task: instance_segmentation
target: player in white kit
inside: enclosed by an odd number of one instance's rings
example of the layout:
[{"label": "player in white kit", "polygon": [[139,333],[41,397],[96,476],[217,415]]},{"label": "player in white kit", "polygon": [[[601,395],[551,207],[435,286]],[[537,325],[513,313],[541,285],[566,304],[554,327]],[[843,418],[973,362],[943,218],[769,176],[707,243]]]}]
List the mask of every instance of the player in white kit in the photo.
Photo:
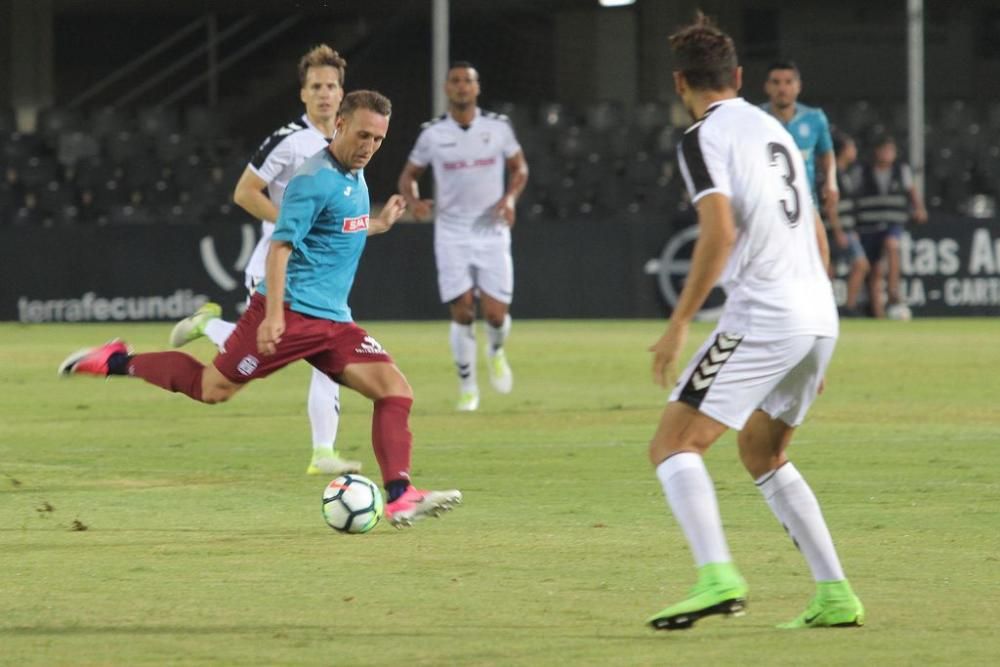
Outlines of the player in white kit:
[{"label": "player in white kit", "polygon": [[516,201],[526,185],[529,169],[508,117],[479,109],[476,104],[480,91],[478,72],[465,61],[453,63],[444,87],[450,104],[448,112],[424,125],[399,179],[399,189],[419,219],[429,219],[434,201],[420,198],[418,180],[428,166],[433,168],[436,197],[434,240],[440,297],[451,309],[450,343],[459,378],[458,411],[477,410],[479,399],[476,371],[477,340],[474,328],[477,296],[486,323],[488,367],[492,386],[500,393],[510,393],[514,380],[503,346],[511,327],[509,308],[513,294],[513,271],[510,229],[515,223]]},{"label": "player in white kit", "polygon": [[704,615],[743,613],[748,587],[733,563],[723,532],[713,485],[701,456],[728,428],[737,429],[740,458],[774,513],[807,560],[818,589],[802,615],[780,627],[794,628],[862,625],[865,611],[846,579],[815,495],[784,453],[795,431],[818,394],[837,340],[838,322],[832,289],[825,266],[829,259],[824,228],[815,211],[802,157],[789,133],[772,117],[737,96],[742,77],[732,40],[700,14],[694,23],[669,38],[675,58],[675,89],[696,122],[687,130],[678,149],[681,171],[698,214],[699,232],[690,271],[665,334],[652,347],[654,380],[665,387],[687,336],[689,322],[718,282],[728,297],[718,325],[677,381],[650,445],[650,456],[670,507],[689,542],[700,576],[688,597],[650,617],[648,623],[658,630],[687,628]]},{"label": "player in white kit", "polygon": [[[316,153],[326,149],[333,135],[337,112],[344,94],[343,88],[346,62],[335,50],[324,44],[311,49],[299,61],[298,70],[301,87],[300,96],[306,111],[301,117],[277,129],[259,146],[236,185],[233,197],[235,202],[253,216],[261,220],[261,236],[245,270],[245,284],[250,296],[264,279],[266,257],[286,186],[301,164]],[[313,455],[306,473],[335,475],[360,471],[360,462],[341,459],[334,448],[339,421],[339,385],[322,372],[313,368],[308,397],[308,412],[312,429]],[[193,315],[179,322],[172,331],[170,340],[172,347],[178,347],[203,335],[209,337],[221,350],[236,324],[222,319],[219,304],[207,303]]]}]

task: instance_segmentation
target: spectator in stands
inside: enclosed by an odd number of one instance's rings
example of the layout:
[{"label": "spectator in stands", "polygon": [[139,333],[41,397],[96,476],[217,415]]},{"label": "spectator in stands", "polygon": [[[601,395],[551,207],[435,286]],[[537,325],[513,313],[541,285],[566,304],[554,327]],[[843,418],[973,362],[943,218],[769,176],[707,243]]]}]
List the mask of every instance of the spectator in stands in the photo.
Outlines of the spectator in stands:
[{"label": "spectator in stands", "polygon": [[[921,195],[916,189],[911,169],[908,164],[899,160],[895,140],[891,135],[883,135],[875,141],[872,161],[862,166],[859,175],[855,203],[856,220],[861,242],[871,266],[868,282],[872,316],[877,318],[908,319],[912,316],[907,305],[901,301],[899,244],[905,225],[911,217],[919,224],[927,222],[927,214]],[[887,309],[883,303],[882,282],[883,271],[886,271],[889,305]],[[885,259],[885,269],[879,264]]]},{"label": "spectator in stands", "polygon": [[844,263],[848,265],[847,293],[842,315],[850,317],[858,315],[857,301],[865,277],[870,267],[855,227],[855,202],[854,198],[858,181],[858,171],[855,164],[857,159],[857,148],[853,137],[841,132],[833,132],[834,151],[836,158],[836,171],[839,199],[835,205],[826,204],[825,209],[832,259],[830,266],[831,278],[833,278],[838,264]]}]

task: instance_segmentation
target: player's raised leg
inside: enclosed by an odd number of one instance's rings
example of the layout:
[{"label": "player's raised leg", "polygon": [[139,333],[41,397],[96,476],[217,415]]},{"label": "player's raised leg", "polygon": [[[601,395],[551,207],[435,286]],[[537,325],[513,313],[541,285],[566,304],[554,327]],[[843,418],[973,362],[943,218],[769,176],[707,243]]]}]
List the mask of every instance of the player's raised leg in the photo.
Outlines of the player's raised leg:
[{"label": "player's raised leg", "polygon": [[468,290],[449,303],[451,318],[449,339],[459,383],[459,398],[455,408],[459,411],[475,411],[479,404],[479,393],[476,376],[476,355],[477,345],[475,329],[475,303],[472,290]]},{"label": "player's raised leg", "polygon": [[686,598],[665,608],[647,620],[653,628],[667,630],[688,628],[700,618],[714,614],[740,614],[745,609],[748,587],[733,563],[724,534],[713,484],[701,456],[727,427],[681,402],[669,402],[664,410],[657,430],[650,444],[650,457],[662,486],[669,506],[687,538],[698,570],[698,580]]},{"label": "player's raised leg", "polygon": [[361,462],[341,458],[336,449],[336,440],[339,423],[340,403],[340,386],[324,373],[314,368],[312,372],[307,403],[312,435],[313,447],[312,458],[306,472],[311,475],[325,474],[337,476],[349,473],[359,473],[361,469]]},{"label": "player's raised leg", "polygon": [[386,515],[390,522],[397,527],[404,527],[429,516],[437,516],[462,502],[462,494],[459,490],[433,491],[417,489],[411,482],[410,471],[412,448],[412,434],[409,428],[409,415],[413,400],[412,389],[395,364],[390,362],[348,363],[340,375],[344,384],[372,400],[374,404],[372,423],[372,443],[387,494]]},{"label": "player's raised leg", "polygon": [[174,351],[138,354],[132,354],[130,348],[122,341],[115,339],[103,345],[74,352],[60,364],[58,371],[61,376],[83,374],[104,377],[119,375],[141,378],[168,391],[184,394],[197,401],[212,404],[226,401],[242,388],[242,384],[232,382],[225,377],[212,365],[205,366],[189,355]]},{"label": "player's raised leg", "polygon": [[785,454],[797,424],[801,423],[809,407],[815,399],[835,344],[834,338],[819,338],[813,349],[782,381],[765,400],[761,409],[754,412],[739,435],[738,441],[741,459],[772,511],[807,561],[817,586],[816,593],[804,612],[794,620],[778,627],[791,628],[846,626],[861,626],[864,622],[864,609],[845,576],[830,533],[817,500],[810,487]]}]

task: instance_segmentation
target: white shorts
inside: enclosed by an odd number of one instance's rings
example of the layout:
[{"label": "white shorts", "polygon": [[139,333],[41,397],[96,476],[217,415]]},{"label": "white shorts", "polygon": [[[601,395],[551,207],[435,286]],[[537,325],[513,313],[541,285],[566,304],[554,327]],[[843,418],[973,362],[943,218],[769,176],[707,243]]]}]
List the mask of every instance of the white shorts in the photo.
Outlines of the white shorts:
[{"label": "white shorts", "polygon": [[753,412],[759,409],[793,427],[801,424],[815,399],[836,345],[836,338],[807,335],[790,336],[780,340],[756,340],[752,337],[723,332],[717,329],[704,343],[682,374],[670,397],[670,401],[681,401],[733,429],[741,430]]},{"label": "white shorts", "polygon": [[460,242],[447,241],[442,242],[435,239],[435,250],[440,298],[443,303],[448,303],[474,288],[500,302],[510,305],[513,295],[513,266],[509,241],[503,242],[466,241]]}]

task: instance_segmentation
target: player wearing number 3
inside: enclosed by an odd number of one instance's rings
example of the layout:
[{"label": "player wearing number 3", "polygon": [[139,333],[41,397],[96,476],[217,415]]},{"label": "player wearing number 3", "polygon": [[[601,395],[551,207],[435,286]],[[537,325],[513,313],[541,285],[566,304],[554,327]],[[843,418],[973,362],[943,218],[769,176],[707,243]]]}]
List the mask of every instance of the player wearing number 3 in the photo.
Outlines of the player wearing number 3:
[{"label": "player wearing number 3", "polygon": [[665,387],[687,336],[689,323],[717,282],[725,289],[728,298],[716,329],[703,344],[674,387],[650,446],[650,456],[670,507],[689,541],[699,572],[698,582],[687,598],[655,614],[648,622],[656,629],[686,628],[703,615],[741,613],[749,590],[732,561],[723,531],[714,489],[701,455],[729,428],[737,430],[740,458],[771,508],[805,556],[819,589],[803,614],[783,627],[862,625],[865,612],[847,582],[815,496],[784,452],[818,394],[838,336],[837,312],[825,265],[829,259],[825,232],[815,210],[803,160],[793,140],[776,119],[737,96],[742,77],[732,40],[699,14],[697,21],[669,38],[675,56],[674,87],[696,122],[687,130],[678,149],[681,171],[699,217],[699,234],[689,274],[665,334],[652,347],[654,380]]}]

